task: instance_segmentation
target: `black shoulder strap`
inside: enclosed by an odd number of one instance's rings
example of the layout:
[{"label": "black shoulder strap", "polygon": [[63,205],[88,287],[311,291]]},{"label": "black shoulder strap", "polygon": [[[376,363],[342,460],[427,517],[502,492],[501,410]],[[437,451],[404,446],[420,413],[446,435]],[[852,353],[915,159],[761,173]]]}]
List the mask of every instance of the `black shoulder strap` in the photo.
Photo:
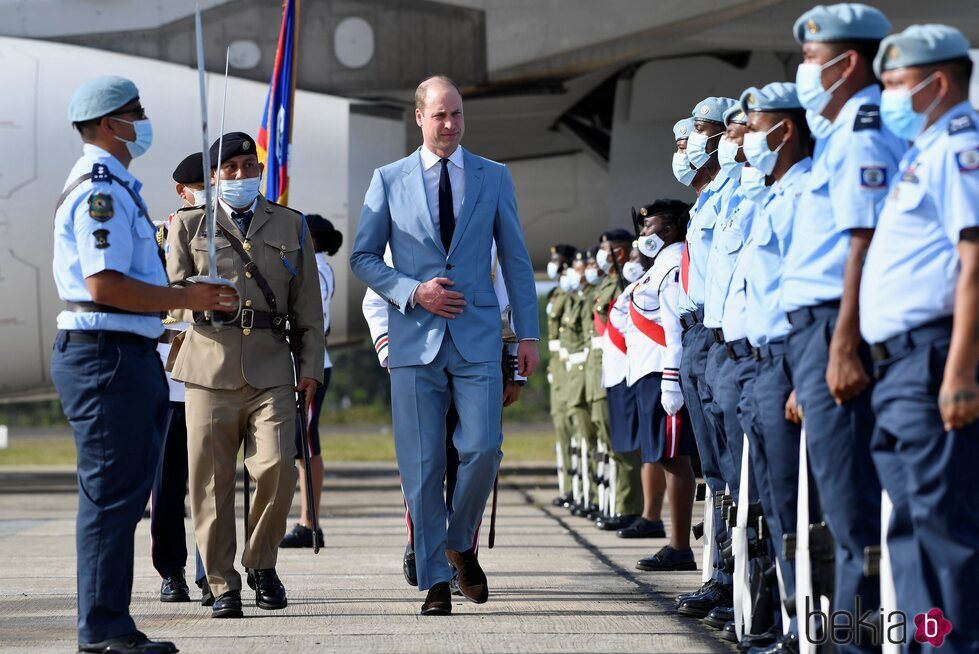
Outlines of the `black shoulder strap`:
[{"label": "black shoulder strap", "polygon": [[82,183],[92,178],[92,173],[86,173],[74,180],[64,191],[60,196],[56,204],[55,211],[56,212],[71,193],[73,191]]},{"label": "black shoulder strap", "polygon": [[224,228],[224,233],[231,247],[244,262],[246,272],[250,273],[252,277],[258,285],[272,313],[278,313],[275,295],[264,276],[261,273],[258,267],[250,256],[245,250],[240,240],[228,230]]}]

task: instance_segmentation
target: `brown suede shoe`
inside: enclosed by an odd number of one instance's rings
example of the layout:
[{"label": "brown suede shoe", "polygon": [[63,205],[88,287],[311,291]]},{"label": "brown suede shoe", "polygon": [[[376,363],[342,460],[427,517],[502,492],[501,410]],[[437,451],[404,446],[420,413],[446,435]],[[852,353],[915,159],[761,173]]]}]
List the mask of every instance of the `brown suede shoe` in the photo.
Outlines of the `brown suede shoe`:
[{"label": "brown suede shoe", "polygon": [[451,615],[451,595],[448,582],[439,582],[430,588],[425,601],[421,609],[421,615]]},{"label": "brown suede shoe", "polygon": [[464,552],[459,552],[452,550],[446,550],[446,556],[457,574],[459,589],[463,595],[473,603],[482,604],[488,600],[488,586],[486,577],[479,564],[473,549],[472,548]]}]

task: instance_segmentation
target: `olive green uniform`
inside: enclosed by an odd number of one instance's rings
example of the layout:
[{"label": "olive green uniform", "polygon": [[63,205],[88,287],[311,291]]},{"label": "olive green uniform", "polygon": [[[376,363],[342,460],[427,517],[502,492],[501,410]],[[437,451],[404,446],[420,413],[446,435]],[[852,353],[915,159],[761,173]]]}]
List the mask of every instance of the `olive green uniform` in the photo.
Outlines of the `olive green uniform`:
[{"label": "olive green uniform", "polygon": [[[582,324],[582,316],[586,314],[590,315],[594,300],[595,287],[588,285],[585,290],[569,293],[569,301],[562,315],[562,330],[560,334],[561,347],[568,352],[565,367],[567,372],[566,383],[567,414],[573,434],[579,438],[579,467],[582,477],[582,504],[597,504],[598,496],[594,453],[597,448],[597,434],[591,419],[586,392],[586,379],[585,366],[591,344],[590,338],[586,337]],[[589,488],[586,494],[585,485]]]},{"label": "olive green uniform", "polygon": [[567,416],[567,406],[565,388],[566,373],[564,360],[561,356],[560,335],[563,312],[569,305],[569,295],[559,289],[554,289],[547,306],[548,345],[549,353],[548,378],[550,385],[550,410],[555,431],[562,464],[559,473],[559,486],[564,494],[571,493],[572,486],[571,471],[571,444],[572,432]]}]

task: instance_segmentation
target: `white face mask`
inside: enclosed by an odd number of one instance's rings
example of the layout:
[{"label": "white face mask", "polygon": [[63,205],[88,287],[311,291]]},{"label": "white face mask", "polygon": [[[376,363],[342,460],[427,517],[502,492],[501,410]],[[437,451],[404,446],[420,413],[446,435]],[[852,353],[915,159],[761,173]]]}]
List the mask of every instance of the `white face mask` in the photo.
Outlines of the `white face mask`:
[{"label": "white face mask", "polygon": [[708,153],[708,142],[712,140],[720,138],[723,132],[714,135],[709,137],[704,134],[698,132],[694,132],[689,135],[686,152],[691,164],[698,169],[708,162],[711,156],[716,152],[716,148]]},{"label": "white face mask", "polygon": [[554,280],[558,278],[559,270],[559,263],[552,261],[547,264],[546,273],[549,279]]},{"label": "white face mask", "polygon": [[672,161],[672,170],[677,181],[686,186],[690,186],[697,172],[694,168],[691,167],[690,160],[685,152],[678,152],[673,154]]},{"label": "white face mask", "polygon": [[765,132],[751,132],[744,134],[743,149],[746,157],[751,166],[758,169],[766,175],[771,175],[778,158],[778,153],[784,145],[784,141],[774,150],[770,149],[767,139],[768,135],[780,127],[785,121],[781,121]]},{"label": "white face mask", "polygon": [[630,283],[636,281],[641,278],[644,272],[644,269],[640,263],[633,261],[628,261],[623,266],[622,273],[625,279]]},{"label": "white face mask", "polygon": [[600,280],[600,274],[598,268],[587,268],[585,271],[585,278],[588,284],[593,286],[598,284]]},{"label": "white face mask", "polygon": [[833,129],[833,123],[818,113],[806,110],[806,119],[812,135],[816,140],[826,138]]},{"label": "white face mask", "polygon": [[652,259],[656,257],[665,245],[664,241],[657,234],[653,234],[645,237],[641,237],[638,241],[638,248],[642,254]]},{"label": "white face mask", "polygon": [[582,275],[573,269],[569,269],[565,274],[567,281],[568,291],[571,292],[581,290]]},{"label": "white face mask", "polygon": [[206,201],[205,192],[202,188],[201,190],[193,190],[194,202],[194,206],[200,206],[204,205]]},{"label": "white face mask", "polygon": [[736,160],[737,155],[741,147],[735,142],[723,137],[718,145],[718,161],[722,171],[730,178],[734,180],[739,179],[740,173],[744,164]]},{"label": "white face mask", "polygon": [[764,198],[769,188],[766,184],[766,175],[755,167],[746,167],[742,169],[740,178],[741,184],[741,190],[748,199],[757,202]]},{"label": "white face mask", "polygon": [[612,267],[612,262],[609,251],[603,249],[599,249],[596,255],[596,261],[598,266],[603,272],[608,273]]}]

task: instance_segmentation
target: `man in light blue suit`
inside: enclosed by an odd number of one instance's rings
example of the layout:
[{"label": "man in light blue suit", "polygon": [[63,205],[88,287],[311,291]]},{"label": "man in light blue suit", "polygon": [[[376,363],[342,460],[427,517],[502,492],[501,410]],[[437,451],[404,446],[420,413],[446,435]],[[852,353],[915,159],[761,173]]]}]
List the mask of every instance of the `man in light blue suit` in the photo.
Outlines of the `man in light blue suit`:
[{"label": "man in light blue suit", "polygon": [[[502,457],[501,407],[502,391],[500,308],[492,284],[491,243],[495,240],[518,339],[518,373],[530,377],[538,362],[537,300],[533,272],[520,227],[511,177],[504,165],[473,155],[459,146],[464,132],[463,104],[458,88],[447,77],[437,76],[422,81],[416,92],[416,119],[425,143],[409,156],[375,171],[365,201],[350,260],[353,273],[389,303],[389,353],[395,445],[404,490],[415,525],[415,549],[419,589],[429,591],[421,613],[431,616],[451,613],[450,580],[455,572],[461,593],[476,604],[487,601],[488,585],[471,546]],[[447,519],[443,487],[445,468],[445,417],[451,397],[461,418],[452,439],[461,457],[451,516]],[[382,258],[390,245],[393,267]]]}]

